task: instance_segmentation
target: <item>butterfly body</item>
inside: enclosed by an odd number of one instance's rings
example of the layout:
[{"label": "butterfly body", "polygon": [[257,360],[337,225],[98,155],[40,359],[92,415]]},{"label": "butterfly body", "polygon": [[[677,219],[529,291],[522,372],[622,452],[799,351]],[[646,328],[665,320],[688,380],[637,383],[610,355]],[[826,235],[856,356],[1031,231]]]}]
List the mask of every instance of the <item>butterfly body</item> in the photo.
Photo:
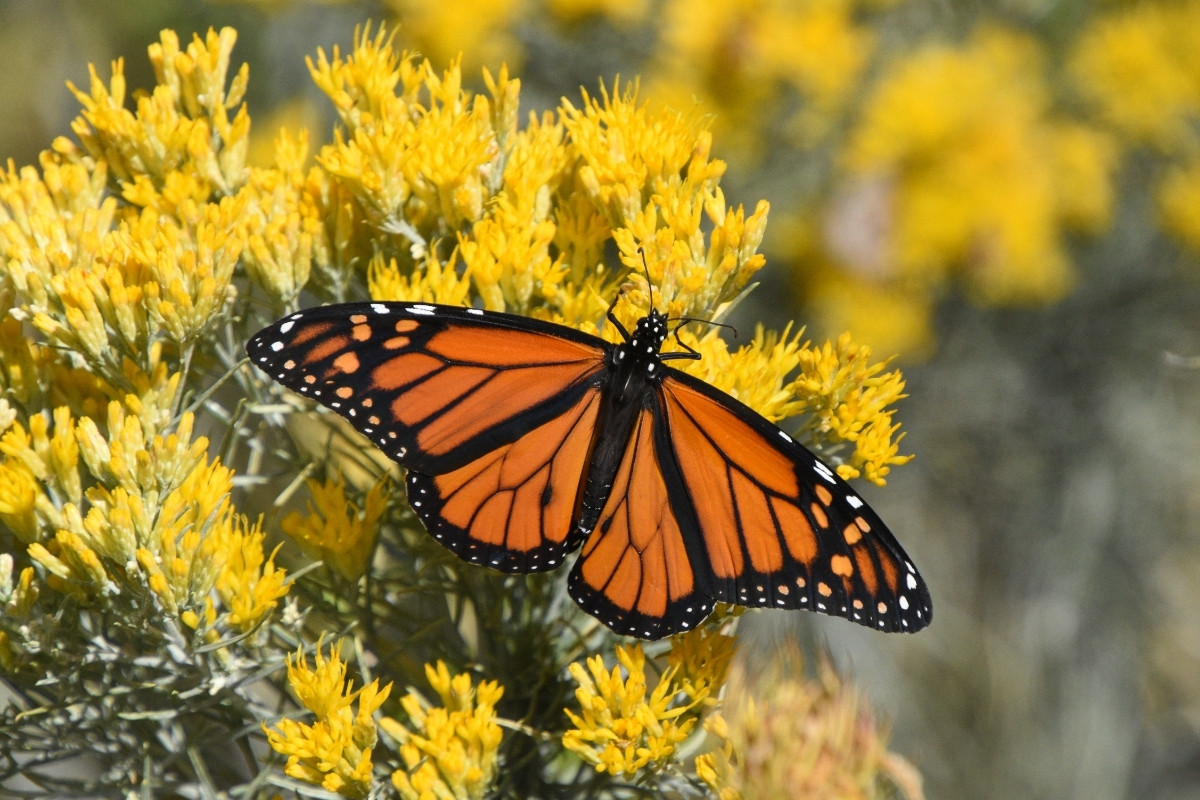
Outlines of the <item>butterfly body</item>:
[{"label": "butterfly body", "polygon": [[914,631],[928,624],[931,612],[928,591],[902,549],[876,515],[833,471],[759,414],[707,384],[667,365],[664,360],[700,357],[694,353],[662,353],[669,321],[654,310],[628,332],[614,320],[623,340],[615,344],[570,328],[514,315],[426,304],[356,303],[298,311],[258,333],[246,347],[253,361],[277,381],[335,410],[407,470],[406,489],[415,512],[435,539],[468,561],[517,574],[556,568],[579,548],[567,585],[575,602],[617,632],[652,639],[693,628],[720,602],[783,608],[806,608],[841,616],[880,630]]}]

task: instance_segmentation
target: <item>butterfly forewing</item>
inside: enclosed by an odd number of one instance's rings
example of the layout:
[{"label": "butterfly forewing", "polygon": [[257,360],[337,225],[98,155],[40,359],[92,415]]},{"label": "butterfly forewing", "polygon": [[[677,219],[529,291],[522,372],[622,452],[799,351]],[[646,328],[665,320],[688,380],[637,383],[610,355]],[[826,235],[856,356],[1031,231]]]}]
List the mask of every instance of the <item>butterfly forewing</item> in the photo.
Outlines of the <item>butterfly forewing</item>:
[{"label": "butterfly forewing", "polygon": [[272,378],[338,412],[400,464],[420,472],[436,474],[453,470],[516,440],[573,404],[603,368],[604,341],[577,331],[570,337],[540,329],[568,330],[505,314],[487,314],[442,306],[393,303],[356,303],[298,311],[255,335],[246,348],[252,360]]},{"label": "butterfly forewing", "polygon": [[932,608],[927,589],[898,543],[872,510],[832,470],[758,414],[706,384],[671,369],[661,388],[670,439],[712,573],[715,599],[739,605],[784,608],[807,608],[846,618],[884,631],[915,631],[928,625]]}]

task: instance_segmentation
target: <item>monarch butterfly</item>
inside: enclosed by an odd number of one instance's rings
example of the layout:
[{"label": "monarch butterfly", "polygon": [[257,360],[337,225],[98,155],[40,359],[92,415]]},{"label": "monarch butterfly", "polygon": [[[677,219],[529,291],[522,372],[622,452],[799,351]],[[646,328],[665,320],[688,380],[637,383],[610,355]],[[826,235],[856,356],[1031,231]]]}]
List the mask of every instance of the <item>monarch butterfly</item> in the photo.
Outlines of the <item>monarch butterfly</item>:
[{"label": "monarch butterfly", "polygon": [[653,640],[696,627],[720,602],[759,607],[808,608],[885,631],[917,631],[931,621],[930,593],[907,556],[881,520],[835,472],[765,418],[707,383],[666,365],[666,360],[701,357],[695,351],[661,353],[670,321],[655,309],[639,320],[631,334],[607,311],[623,341],[614,344],[575,329],[511,314],[420,303],[369,302],[324,306],[296,312],[257,333],[246,346],[249,357],[273,379],[337,412],[407,470],[408,500],[430,534],[464,560],[515,574],[553,569],[582,546],[568,579],[569,593],[581,607],[617,633]]}]

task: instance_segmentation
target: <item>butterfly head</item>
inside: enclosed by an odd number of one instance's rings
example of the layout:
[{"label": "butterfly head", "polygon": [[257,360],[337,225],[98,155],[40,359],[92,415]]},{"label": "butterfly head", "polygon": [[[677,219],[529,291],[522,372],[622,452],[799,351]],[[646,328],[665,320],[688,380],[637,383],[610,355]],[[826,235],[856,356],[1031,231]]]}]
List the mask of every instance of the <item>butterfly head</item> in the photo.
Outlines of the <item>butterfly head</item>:
[{"label": "butterfly head", "polygon": [[625,341],[615,346],[610,352],[612,366],[618,367],[627,375],[639,374],[652,379],[661,375],[661,357],[659,352],[668,334],[668,319],[655,309],[648,314],[639,319],[632,332],[625,336]]}]

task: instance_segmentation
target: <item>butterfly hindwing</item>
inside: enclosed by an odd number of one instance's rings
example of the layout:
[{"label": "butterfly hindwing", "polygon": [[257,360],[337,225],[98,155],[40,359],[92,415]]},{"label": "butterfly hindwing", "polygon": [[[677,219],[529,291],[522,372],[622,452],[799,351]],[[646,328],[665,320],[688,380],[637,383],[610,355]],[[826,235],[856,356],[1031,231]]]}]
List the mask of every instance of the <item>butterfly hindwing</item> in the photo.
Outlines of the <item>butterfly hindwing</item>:
[{"label": "butterfly hindwing", "polygon": [[663,427],[653,404],[638,415],[606,499],[569,578],[569,592],[579,605],[617,632],[651,640],[696,627],[713,609],[709,572],[695,537],[695,522],[686,516],[685,491],[669,448],[664,448]]},{"label": "butterfly hindwing", "polygon": [[529,431],[512,443],[503,445],[454,470],[434,476],[409,470],[407,481],[409,501],[430,534],[465,560],[508,572],[523,573],[555,568],[578,546],[580,537],[572,526],[580,503],[581,479],[587,468],[599,402],[599,390],[592,388],[580,394],[572,407]]},{"label": "butterfly hindwing", "polygon": [[914,631],[927,626],[932,611],[928,590],[902,549],[875,513],[830,468],[757,413],[705,383],[672,369],[662,384],[661,394],[670,441],[680,470],[714,584],[714,599],[746,606],[811,609],[886,631]]}]

